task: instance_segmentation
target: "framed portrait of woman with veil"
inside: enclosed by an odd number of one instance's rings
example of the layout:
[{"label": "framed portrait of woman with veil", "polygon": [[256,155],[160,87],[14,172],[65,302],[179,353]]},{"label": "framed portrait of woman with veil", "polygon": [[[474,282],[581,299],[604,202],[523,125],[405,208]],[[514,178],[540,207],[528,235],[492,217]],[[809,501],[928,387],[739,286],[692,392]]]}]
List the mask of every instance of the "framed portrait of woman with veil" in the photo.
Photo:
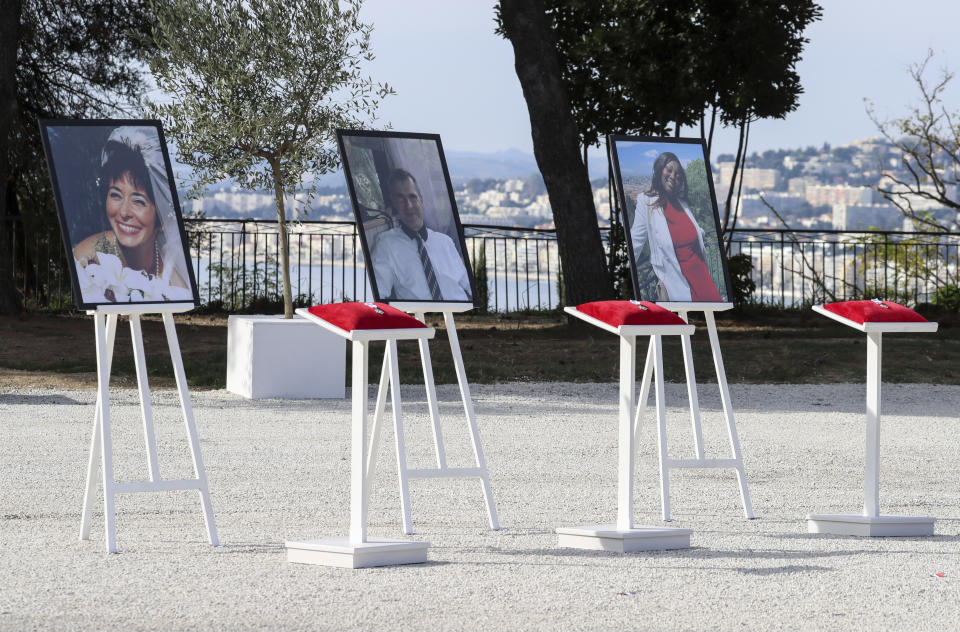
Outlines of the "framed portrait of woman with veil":
[{"label": "framed portrait of woman with veil", "polygon": [[720,240],[720,224],[710,167],[705,158],[705,148],[702,139],[622,136],[613,135],[607,138],[609,158],[614,176],[617,202],[621,215],[630,259],[635,295],[639,299],[673,303],[730,304],[732,294],[725,250]]},{"label": "framed portrait of woman with veil", "polygon": [[198,294],[173,175],[160,122],[147,120],[41,120],[40,126],[78,307],[84,309],[111,304],[198,303]]}]

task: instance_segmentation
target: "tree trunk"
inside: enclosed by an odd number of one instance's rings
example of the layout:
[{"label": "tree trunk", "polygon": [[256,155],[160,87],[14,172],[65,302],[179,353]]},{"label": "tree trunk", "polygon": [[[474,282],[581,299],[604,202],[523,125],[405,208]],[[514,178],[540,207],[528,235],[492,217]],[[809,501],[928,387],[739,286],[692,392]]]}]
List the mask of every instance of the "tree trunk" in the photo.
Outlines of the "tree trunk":
[{"label": "tree trunk", "polygon": [[11,128],[15,123],[17,108],[17,94],[16,71],[20,16],[22,7],[21,0],[0,0],[0,314],[8,315],[18,313],[21,309],[20,298],[17,292],[13,266],[11,241],[14,226],[8,217],[7,208],[10,173],[9,154],[9,141]]},{"label": "tree trunk", "polygon": [[560,259],[568,304],[574,305],[588,301],[614,298],[613,284],[608,273],[588,174],[580,153],[580,138],[563,83],[554,37],[550,29],[542,2],[538,0],[500,0],[500,13],[503,32],[511,42],[515,53],[515,67],[528,108],[535,156],[547,190],[555,221]]},{"label": "tree trunk", "polygon": [[746,121],[742,121],[740,127],[738,146],[733,173],[731,177],[726,199],[721,234],[725,236],[728,230],[731,214],[731,206],[734,188],[741,166],[741,162],[745,164],[745,157],[743,153],[744,146]]},{"label": "tree trunk", "polygon": [[[736,202],[733,208],[732,221],[728,230],[726,230],[724,235],[726,251],[729,256],[733,233],[735,231],[740,210],[743,179],[743,169],[741,169],[739,180],[737,187]],[[749,140],[750,119],[747,119],[743,147],[743,159],[744,169],[747,157]]]},{"label": "tree trunk", "polygon": [[285,214],[284,187],[279,178],[277,165],[271,164],[271,168],[273,176],[275,196],[277,205],[278,226],[280,246],[280,264],[282,272],[283,295],[284,301],[284,318],[293,319],[293,306],[291,285],[290,281],[289,248],[288,233]]}]

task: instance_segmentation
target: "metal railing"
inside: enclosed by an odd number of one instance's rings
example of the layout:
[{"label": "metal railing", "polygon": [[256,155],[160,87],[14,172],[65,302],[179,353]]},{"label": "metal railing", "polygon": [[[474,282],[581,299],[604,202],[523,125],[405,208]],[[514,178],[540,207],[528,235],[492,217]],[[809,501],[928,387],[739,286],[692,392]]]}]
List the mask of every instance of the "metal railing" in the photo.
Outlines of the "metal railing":
[{"label": "metal railing", "polygon": [[[729,254],[747,254],[753,266],[751,277],[757,287],[751,299],[758,303],[788,306],[880,295],[912,304],[935,300],[938,292],[959,285],[957,265],[960,249],[960,233],[913,233],[881,231],[779,230],[742,229],[735,231]],[[279,236],[275,220],[186,220],[191,259],[203,304],[231,311],[255,309],[264,302],[275,302],[280,298]],[[464,225],[467,248],[480,284],[486,282],[489,310],[505,311],[554,309],[559,305],[558,281],[559,260],[555,230],[483,225]],[[306,221],[290,224],[291,285],[295,300],[302,304],[372,299],[359,239],[353,221]],[[25,235],[16,221],[9,220],[3,229],[9,231],[16,284],[29,309],[69,309],[72,305],[68,262],[58,233]],[[482,253],[485,266],[478,268]]]},{"label": "metal railing", "polygon": [[[193,263],[202,302],[217,303],[228,309],[244,309],[255,299],[280,296],[281,292],[280,249],[276,221],[258,220],[188,220],[187,225]],[[482,257],[486,264],[484,274],[478,274],[478,285],[486,278],[490,309],[495,311],[538,310],[551,309],[557,305],[556,275],[558,258],[554,231],[483,225],[464,225],[465,238],[470,260],[476,262]],[[353,222],[304,222],[290,223],[291,292],[298,302],[311,304],[352,300],[371,300],[373,296],[367,277],[360,239]]]},{"label": "metal railing", "polygon": [[864,298],[880,297],[913,305],[941,300],[944,292],[955,292],[959,284],[960,233],[885,231],[785,230],[742,229],[734,232],[729,254],[745,254],[750,257],[753,268],[751,275],[756,287],[752,300],[757,303],[790,306]]}]

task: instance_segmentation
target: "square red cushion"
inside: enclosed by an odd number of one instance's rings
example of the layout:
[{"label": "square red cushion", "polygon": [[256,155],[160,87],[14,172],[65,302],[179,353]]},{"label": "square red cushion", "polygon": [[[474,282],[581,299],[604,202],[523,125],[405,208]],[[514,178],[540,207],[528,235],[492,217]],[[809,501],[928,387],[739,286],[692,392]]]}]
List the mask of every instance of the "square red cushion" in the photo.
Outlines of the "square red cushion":
[{"label": "square red cushion", "polygon": [[916,312],[902,305],[890,301],[870,300],[857,300],[824,304],[824,309],[859,324],[874,322],[929,322]]},{"label": "square red cushion", "polygon": [[382,303],[345,302],[313,306],[308,309],[309,313],[345,331],[388,329],[403,329],[423,328],[427,326],[415,318],[395,308]]},{"label": "square red cushion", "polygon": [[577,310],[598,320],[615,327],[623,325],[683,325],[687,324],[676,314],[651,302],[643,301],[611,300],[585,303],[577,306]]}]

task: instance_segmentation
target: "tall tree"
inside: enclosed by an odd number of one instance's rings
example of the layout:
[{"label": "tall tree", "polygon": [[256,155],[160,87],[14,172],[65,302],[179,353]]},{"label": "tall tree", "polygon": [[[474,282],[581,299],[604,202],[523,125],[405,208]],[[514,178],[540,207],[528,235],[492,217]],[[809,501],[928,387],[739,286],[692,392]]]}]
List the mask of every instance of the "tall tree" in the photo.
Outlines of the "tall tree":
[{"label": "tall tree", "polygon": [[8,218],[8,208],[13,202],[13,197],[10,193],[8,138],[11,130],[15,123],[17,111],[16,74],[16,67],[18,36],[21,8],[21,0],[0,0],[0,181],[4,186],[0,194],[0,314],[15,314],[21,306],[15,286],[12,257],[12,222]]},{"label": "tall tree", "polygon": [[548,193],[555,221],[562,272],[568,305],[594,300],[614,298],[613,284],[607,270],[588,173],[580,152],[580,135],[562,78],[557,43],[542,0],[501,0],[496,8],[499,33],[511,42],[515,55],[515,67],[528,108],[535,156]]},{"label": "tall tree", "polygon": [[805,44],[804,29],[821,16],[821,8],[811,0],[669,0],[611,0],[603,3],[586,0],[545,0],[545,10],[555,38],[562,79],[582,144],[597,144],[607,134],[679,135],[681,126],[699,125],[707,144],[708,161],[716,124],[735,126],[740,130],[737,156],[725,203],[723,227],[730,229],[735,225],[733,195],[745,161],[749,124],[761,118],[781,118],[796,108],[802,89],[795,67]]},{"label": "tall tree", "polygon": [[[876,190],[911,219],[918,230],[947,231],[960,229],[960,111],[949,111],[943,101],[943,94],[955,76],[946,68],[932,81],[925,76],[933,54],[930,50],[923,61],[910,67],[909,73],[920,95],[920,102],[905,116],[881,121],[872,104],[868,104],[868,113],[880,132],[901,154],[901,171],[885,169]],[[929,209],[931,203],[956,213],[939,216]]]},{"label": "tall tree", "polygon": [[164,121],[171,137],[177,141],[179,161],[194,167],[199,188],[230,177],[246,188],[273,190],[277,207],[285,318],[292,318],[293,306],[290,278],[286,196],[295,192],[311,197],[316,179],[306,182],[306,175],[323,175],[340,164],[333,133],[337,127],[356,128],[373,119],[380,100],[393,90],[362,75],[361,64],[373,58],[369,42],[371,27],[359,21],[360,0],[151,0],[157,17],[153,37],[156,48],[148,63],[160,89],[172,97],[170,101],[150,106]]},{"label": "tall tree", "polygon": [[[138,111],[136,105],[144,89],[141,58],[146,32],[152,20],[144,0],[2,0],[0,46],[3,50],[3,67],[0,71],[1,117],[8,128],[0,140],[0,152],[8,162],[5,170],[0,163],[0,180],[6,184],[4,216],[21,228],[0,240],[0,295],[16,286],[9,248],[18,239],[18,257],[38,257],[31,247],[39,241],[44,252],[59,252],[61,241],[37,123],[38,118],[97,118]],[[10,76],[6,54],[11,46],[15,52],[15,72]],[[17,295],[17,304],[11,308],[8,300],[0,300],[0,311],[8,313],[20,305]],[[15,106],[11,109],[7,101],[10,89],[15,91]],[[25,265],[18,273],[30,277],[31,266]],[[24,243],[24,232],[33,238]]]},{"label": "tall tree", "polygon": [[545,0],[545,10],[555,38],[561,74],[582,144],[590,146],[597,145],[610,133],[661,135],[675,134],[680,125],[691,125],[697,122],[703,110],[700,83],[695,73],[700,63],[697,45],[699,35],[695,22],[697,3],[693,0],[676,0],[672,2],[643,2],[635,0]]},{"label": "tall tree", "polygon": [[[743,167],[746,161],[750,124],[760,119],[783,118],[797,108],[803,89],[796,68],[808,39],[803,36],[808,25],[821,18],[822,8],[811,0],[787,0],[776,2],[765,0],[711,0],[701,2],[695,18],[695,24],[698,34],[695,45],[702,48],[697,60],[696,76],[702,88],[700,130],[707,142],[709,160],[716,120],[720,118],[722,124],[738,127],[740,132],[736,159],[723,210],[722,229],[728,239],[735,225]],[[734,202],[734,189],[738,198]]]}]

